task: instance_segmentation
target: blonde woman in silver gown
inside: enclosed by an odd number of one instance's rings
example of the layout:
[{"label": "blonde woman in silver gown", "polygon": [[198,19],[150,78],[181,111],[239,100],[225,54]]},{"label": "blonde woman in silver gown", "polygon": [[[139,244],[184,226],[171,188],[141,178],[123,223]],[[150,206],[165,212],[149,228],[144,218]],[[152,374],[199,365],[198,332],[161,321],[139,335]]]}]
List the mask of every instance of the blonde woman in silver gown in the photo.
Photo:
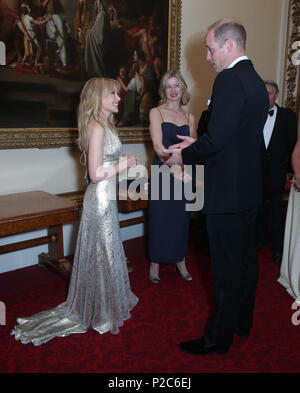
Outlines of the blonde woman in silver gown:
[{"label": "blonde woman in silver gown", "polygon": [[125,257],[120,234],[116,196],[116,174],[137,164],[137,157],[130,155],[121,157],[121,143],[117,135],[114,131],[113,113],[117,113],[119,99],[118,92],[119,86],[115,80],[102,78],[93,78],[86,83],[81,94],[78,119],[79,138],[77,143],[87,158],[88,175],[90,182],[85,193],[82,216],[79,229],[68,295],[66,301],[54,308],[29,317],[17,319],[18,324],[11,333],[18,340],[25,344],[31,342],[36,346],[45,343],[55,337],[64,337],[73,333],[85,333],[90,327],[101,334],[109,332],[117,334],[124,321],[130,318],[130,312],[138,302],[138,298],[131,291]]}]

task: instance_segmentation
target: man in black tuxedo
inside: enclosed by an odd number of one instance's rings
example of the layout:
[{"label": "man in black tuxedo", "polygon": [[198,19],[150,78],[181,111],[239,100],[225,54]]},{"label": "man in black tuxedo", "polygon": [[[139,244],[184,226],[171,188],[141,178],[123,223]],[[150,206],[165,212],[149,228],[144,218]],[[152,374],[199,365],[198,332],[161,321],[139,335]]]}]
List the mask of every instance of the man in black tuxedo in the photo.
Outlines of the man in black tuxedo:
[{"label": "man in black tuxedo", "polygon": [[212,274],[216,304],[216,308],[204,336],[198,339],[181,343],[180,347],[183,351],[197,355],[205,355],[209,353],[227,353],[230,347],[235,333],[243,337],[247,337],[251,329],[258,274],[258,268],[256,246],[256,216],[257,208],[262,199],[261,168],[261,155],[262,133],[268,112],[268,96],[264,83],[256,72],[245,51],[246,33],[243,26],[230,19],[224,19],[209,27],[206,37],[207,59],[218,73],[213,86],[207,132],[195,140],[190,137],[181,137],[182,142],[166,150],[172,157],[166,162],[170,165],[177,164],[194,164],[204,159],[204,212],[206,217],[210,248]]},{"label": "man in black tuxedo", "polygon": [[260,250],[268,245],[269,235],[269,220],[270,222],[270,234],[271,246],[273,253],[273,258],[274,262],[280,264],[282,258],[284,231],[284,213],[282,200],[288,172],[292,172],[291,163],[291,157],[297,138],[297,124],[296,113],[289,109],[281,107],[275,104],[279,92],[278,85],[272,79],[264,82],[269,95],[269,114],[265,124],[263,133],[264,137],[263,152],[263,205],[258,209],[257,220],[257,249]]}]

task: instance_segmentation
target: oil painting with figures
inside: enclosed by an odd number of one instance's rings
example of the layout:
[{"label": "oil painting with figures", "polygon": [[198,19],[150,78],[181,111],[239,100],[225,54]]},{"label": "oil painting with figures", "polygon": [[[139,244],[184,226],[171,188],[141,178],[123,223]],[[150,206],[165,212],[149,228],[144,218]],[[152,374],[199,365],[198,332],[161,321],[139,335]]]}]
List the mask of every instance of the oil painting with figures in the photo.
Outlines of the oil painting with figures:
[{"label": "oil painting with figures", "polygon": [[160,78],[167,68],[168,58],[169,0],[0,0],[0,41],[4,42],[6,49],[6,63],[0,67],[1,102],[0,109],[0,127],[76,127],[76,110],[81,89],[86,80],[95,76],[104,76],[119,80],[121,100],[117,120],[117,127],[144,127],[148,125],[149,109],[158,103],[158,87]]}]

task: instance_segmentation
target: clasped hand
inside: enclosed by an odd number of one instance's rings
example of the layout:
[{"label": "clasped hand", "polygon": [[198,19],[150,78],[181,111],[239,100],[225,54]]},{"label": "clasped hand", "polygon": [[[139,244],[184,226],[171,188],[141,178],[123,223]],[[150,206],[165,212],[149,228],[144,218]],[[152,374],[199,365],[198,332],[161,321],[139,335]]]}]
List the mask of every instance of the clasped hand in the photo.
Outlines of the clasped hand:
[{"label": "clasped hand", "polygon": [[196,141],[195,139],[189,136],[187,136],[177,135],[178,138],[183,140],[183,141],[177,144],[172,145],[167,149],[166,149],[162,152],[170,154],[170,158],[163,163],[170,166],[175,165],[182,165],[182,160],[181,151],[192,144]]}]

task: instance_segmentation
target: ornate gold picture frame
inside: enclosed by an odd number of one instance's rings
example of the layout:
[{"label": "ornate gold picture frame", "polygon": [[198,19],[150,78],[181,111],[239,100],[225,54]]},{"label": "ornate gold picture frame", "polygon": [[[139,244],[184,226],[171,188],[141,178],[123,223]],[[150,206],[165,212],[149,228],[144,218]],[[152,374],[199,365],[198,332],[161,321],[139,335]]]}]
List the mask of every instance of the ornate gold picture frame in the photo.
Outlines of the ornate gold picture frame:
[{"label": "ornate gold picture frame", "polygon": [[[75,146],[77,135],[77,128],[0,128],[0,149],[14,149],[37,148],[47,148],[70,147]],[[161,0],[168,2],[168,7],[169,11],[168,18],[168,32],[167,65],[167,69],[177,68],[178,70],[180,66],[180,49],[181,27],[181,0]],[[127,127],[125,126],[117,129],[122,143],[142,143],[150,140],[148,127]]]},{"label": "ornate gold picture frame", "polygon": [[289,8],[287,32],[284,77],[284,81],[282,103],[284,106],[296,112],[297,116],[299,116],[300,106],[300,54],[299,56],[300,48],[300,32],[299,28],[300,24],[300,5],[299,0],[289,0]]}]

